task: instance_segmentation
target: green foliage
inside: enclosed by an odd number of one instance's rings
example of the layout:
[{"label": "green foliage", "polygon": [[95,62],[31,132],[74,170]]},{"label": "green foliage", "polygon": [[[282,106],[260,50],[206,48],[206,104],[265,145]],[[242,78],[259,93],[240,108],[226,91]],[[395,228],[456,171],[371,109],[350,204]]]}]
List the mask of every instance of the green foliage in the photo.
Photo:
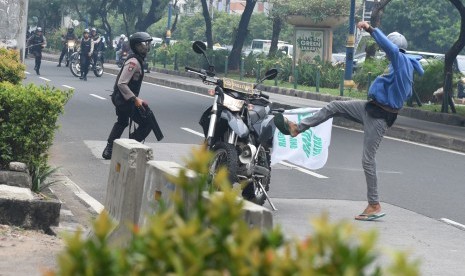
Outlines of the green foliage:
[{"label": "green foliage", "polygon": [[358,90],[368,90],[369,73],[371,73],[370,81],[372,82],[376,77],[384,73],[388,68],[389,61],[386,58],[380,59],[373,58],[375,59],[368,59],[363,62],[354,74],[353,79],[357,86]]},{"label": "green foliage", "polygon": [[427,102],[432,100],[432,96],[434,91],[443,86],[444,76],[443,78],[444,72],[444,62],[439,60],[429,59],[427,63],[423,65],[424,71],[424,75],[422,76],[415,75],[414,84],[414,88],[419,97],[422,102]]},{"label": "green foliage", "polygon": [[460,29],[460,14],[450,1],[422,0],[407,1],[399,0],[392,0],[386,7],[384,11],[381,27],[385,33],[389,33],[393,31],[397,31],[403,34],[407,39],[409,43],[409,50],[445,53],[459,37]]},{"label": "green foliage", "polygon": [[72,91],[64,92],[49,86],[42,87],[38,87],[32,84],[25,86],[12,84],[4,81],[0,86],[0,166],[4,166],[12,161],[19,161],[28,164],[30,171],[37,167],[42,167],[46,164],[47,156],[47,151],[52,144],[54,132],[57,127],[56,124],[58,117],[63,111],[64,105],[72,94]]},{"label": "green foliage", "polygon": [[[210,201],[200,200],[188,211],[179,193],[174,193],[171,207],[162,209],[150,217],[148,223],[142,227],[132,226],[133,236],[127,247],[119,248],[110,247],[107,237],[113,227],[111,220],[106,212],[102,212],[93,224],[94,237],[84,238],[81,231],[67,238],[67,247],[58,257],[58,270],[47,275],[238,275],[380,275],[384,273],[392,275],[419,275],[418,263],[409,261],[405,254],[396,254],[394,263],[383,267],[375,263],[379,255],[376,245],[377,234],[373,231],[366,232],[360,231],[348,222],[331,223],[326,215],[313,220],[314,234],[303,240],[293,239],[287,240],[279,227],[269,230],[250,229],[243,218],[242,202],[237,200],[238,192],[229,187],[227,172],[223,167],[215,178],[215,185],[220,186],[224,193],[210,194]],[[198,174],[194,179],[187,177],[185,170],[181,171],[178,177],[170,178],[170,182],[199,196],[207,181],[208,165],[212,154],[203,149],[193,151],[191,160],[187,166]]]},{"label": "green foliage", "polygon": [[6,81],[11,83],[16,84],[20,83],[25,76],[24,73],[25,65],[20,62],[19,53],[15,50],[11,50],[3,48],[0,48],[0,82]]},{"label": "green foliage", "polygon": [[47,178],[49,177],[59,169],[60,168],[52,168],[45,164],[39,164],[33,166],[31,172],[32,183],[31,190],[34,192],[38,193],[58,182],[58,180],[57,180],[46,182]]},{"label": "green foliage", "polygon": [[298,15],[307,17],[311,19],[315,22],[320,22],[324,20],[329,17],[347,17],[349,13],[350,1],[340,0],[294,0],[290,1],[284,0],[275,0],[285,11],[284,13],[288,15]]}]

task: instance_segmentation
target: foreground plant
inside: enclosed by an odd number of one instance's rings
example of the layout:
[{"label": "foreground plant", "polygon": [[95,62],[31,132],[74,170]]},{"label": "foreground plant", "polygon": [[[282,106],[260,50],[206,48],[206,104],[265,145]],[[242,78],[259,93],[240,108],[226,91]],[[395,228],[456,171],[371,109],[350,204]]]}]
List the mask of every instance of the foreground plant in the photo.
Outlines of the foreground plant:
[{"label": "foreground plant", "polygon": [[[348,222],[331,223],[326,215],[314,219],[312,223],[314,234],[303,240],[294,239],[286,240],[282,231],[278,226],[271,230],[263,232],[257,229],[250,229],[243,219],[242,202],[237,199],[238,192],[230,188],[226,170],[221,170],[215,178],[215,185],[221,187],[223,193],[211,194],[209,201],[199,200],[193,208],[187,211],[179,195],[174,194],[172,207],[163,209],[151,217],[147,225],[141,227],[133,226],[133,237],[126,248],[112,248],[106,238],[113,227],[111,220],[106,212],[102,212],[94,222],[93,227],[95,235],[90,238],[84,238],[82,232],[78,232],[73,236],[66,239],[67,247],[58,257],[59,269],[46,275],[247,275],[419,275],[418,264],[409,260],[405,254],[396,253],[394,263],[382,268],[376,261],[380,254],[376,248],[377,234],[373,231],[361,232]],[[179,176],[169,180],[173,183],[200,195],[207,180],[208,165],[211,155],[203,149],[193,150],[192,158],[186,166],[198,173],[195,179],[188,178],[185,171],[181,171]]]}]

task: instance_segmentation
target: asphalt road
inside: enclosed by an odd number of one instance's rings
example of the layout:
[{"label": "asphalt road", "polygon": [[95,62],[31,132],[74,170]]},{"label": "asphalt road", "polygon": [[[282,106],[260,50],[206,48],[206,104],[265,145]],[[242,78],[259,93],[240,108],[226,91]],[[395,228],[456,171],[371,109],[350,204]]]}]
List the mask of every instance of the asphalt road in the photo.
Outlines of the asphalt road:
[{"label": "asphalt road", "polygon": [[[56,63],[42,61],[41,76],[37,76],[33,70],[33,59],[26,60],[28,74],[25,82],[51,85],[61,89],[75,88],[74,96],[65,107],[65,113],[59,120],[60,128],[57,132],[50,154],[52,165],[61,166],[61,171],[90,195],[103,204],[110,162],[102,159],[100,155],[107,137],[116,118],[109,96],[115,80],[115,75],[104,74],[100,79],[89,73],[87,82],[74,78],[67,67],[56,68]],[[420,145],[408,142],[385,138],[381,144],[377,157],[380,196],[382,201],[436,219],[446,218],[465,225],[465,190],[463,169],[465,154]],[[361,158],[363,135],[357,131],[334,127],[328,160],[325,167],[314,172],[327,178],[321,178],[280,164],[273,167],[270,197],[277,199],[329,199],[366,200],[366,190],[364,173],[361,167]],[[198,122],[202,113],[212,102],[212,98],[194,93],[143,83],[140,97],[149,102],[165,135],[164,141],[157,143],[153,134],[145,141],[165,153],[158,156],[155,150],[155,158],[165,158],[182,153],[192,144],[200,144],[203,139],[194,132],[202,132]],[[360,212],[366,206],[360,205]],[[122,135],[127,138],[127,131]]]}]

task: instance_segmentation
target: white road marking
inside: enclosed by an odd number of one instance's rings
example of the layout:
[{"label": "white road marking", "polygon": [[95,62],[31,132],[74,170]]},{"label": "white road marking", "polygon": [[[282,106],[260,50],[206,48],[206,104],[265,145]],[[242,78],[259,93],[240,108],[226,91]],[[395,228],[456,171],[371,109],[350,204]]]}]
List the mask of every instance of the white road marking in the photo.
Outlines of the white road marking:
[{"label": "white road marking", "polygon": [[293,164],[283,161],[282,161],[279,163],[285,166],[289,167],[293,169],[295,169],[301,172],[308,174],[317,178],[323,179],[327,179],[328,177],[314,172],[307,169],[302,168]]},{"label": "white road marking", "polygon": [[93,94],[89,94],[92,96],[102,100],[106,100],[106,98]]},{"label": "white road marking", "polygon": [[[328,177],[322,175],[311,171],[289,163],[282,161],[284,162],[280,162],[280,164],[297,170],[306,174],[308,174],[317,178],[323,179],[327,179]],[[181,129],[198,136],[203,137],[204,137],[204,134],[201,133],[191,129],[183,127],[181,127]]]},{"label": "white road marking", "polygon": [[41,79],[49,82],[50,81],[52,80],[42,77],[38,77]]},{"label": "white road marking", "polygon": [[73,90],[76,88],[66,85],[61,85],[64,87],[69,89],[73,89]]},{"label": "white road marking", "polygon": [[30,75],[28,74],[32,74],[30,72],[26,71],[25,70],[25,74]]},{"label": "white road marking", "polygon": [[461,224],[449,219],[445,218],[441,218],[440,221],[445,222],[447,224],[455,227],[465,231],[465,225]]},{"label": "white road marking", "polygon": [[193,134],[201,137],[204,137],[204,134],[201,133],[191,129],[187,128],[181,127],[181,129]]}]

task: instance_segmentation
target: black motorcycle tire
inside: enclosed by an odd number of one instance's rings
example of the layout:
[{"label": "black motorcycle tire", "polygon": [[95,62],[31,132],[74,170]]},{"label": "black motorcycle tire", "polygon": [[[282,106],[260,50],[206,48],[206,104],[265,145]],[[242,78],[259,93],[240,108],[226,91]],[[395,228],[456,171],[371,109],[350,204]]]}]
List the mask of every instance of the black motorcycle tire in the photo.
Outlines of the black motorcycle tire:
[{"label": "black motorcycle tire", "polygon": [[258,160],[257,165],[267,168],[270,172],[267,176],[263,178],[259,178],[255,179],[245,187],[242,193],[243,198],[256,204],[261,205],[265,204],[266,198],[265,194],[261,188],[256,181],[263,180],[261,184],[266,189],[264,190],[268,192],[271,176],[270,155],[265,150],[261,149],[258,156]]},{"label": "black motorcycle tire", "polygon": [[218,142],[211,148],[214,153],[214,157],[209,166],[209,184],[211,185],[216,174],[219,169],[223,166],[227,167],[229,174],[229,180],[231,185],[238,182],[237,172],[238,168],[238,157],[237,152],[234,145],[222,142]]},{"label": "black motorcycle tire", "polygon": [[81,75],[80,65],[80,61],[78,53],[74,53],[70,58],[69,67],[72,74],[76,77],[80,77]]},{"label": "black motorcycle tire", "polygon": [[101,77],[103,75],[104,69],[103,64],[99,59],[96,63],[95,68],[93,68],[94,75],[97,77]]}]

